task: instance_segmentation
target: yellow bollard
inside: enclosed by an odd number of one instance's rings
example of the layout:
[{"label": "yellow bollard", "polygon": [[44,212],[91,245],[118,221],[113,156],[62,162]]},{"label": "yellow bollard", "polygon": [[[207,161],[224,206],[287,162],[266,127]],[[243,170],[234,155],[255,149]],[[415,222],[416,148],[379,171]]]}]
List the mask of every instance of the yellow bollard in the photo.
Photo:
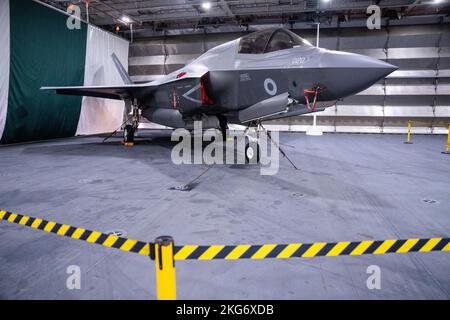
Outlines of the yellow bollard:
[{"label": "yellow bollard", "polygon": [[450,154],[450,123],[448,126],[448,138],[446,147],[446,151],[441,153],[446,154]]},{"label": "yellow bollard", "polygon": [[155,252],[156,274],[157,300],[176,300],[176,281],[175,264],[173,251],[174,247],[174,241],[172,237],[168,236],[164,236],[156,239],[155,242]]},{"label": "yellow bollard", "polygon": [[412,144],[411,140],[411,136],[412,124],[410,120],[409,119],[408,124],[407,140],[407,141],[403,143],[408,144]]}]

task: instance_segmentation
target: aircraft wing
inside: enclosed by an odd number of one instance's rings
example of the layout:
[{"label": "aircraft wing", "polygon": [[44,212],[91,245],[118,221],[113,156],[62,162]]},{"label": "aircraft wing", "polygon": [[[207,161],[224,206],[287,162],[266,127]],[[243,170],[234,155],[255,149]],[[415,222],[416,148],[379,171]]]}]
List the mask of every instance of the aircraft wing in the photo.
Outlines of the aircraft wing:
[{"label": "aircraft wing", "polygon": [[140,92],[146,89],[149,89],[154,86],[150,83],[144,84],[133,84],[114,86],[85,86],[63,87],[42,87],[41,90],[54,90],[57,94],[66,95],[85,96],[118,100],[123,100],[130,99],[135,93]]}]

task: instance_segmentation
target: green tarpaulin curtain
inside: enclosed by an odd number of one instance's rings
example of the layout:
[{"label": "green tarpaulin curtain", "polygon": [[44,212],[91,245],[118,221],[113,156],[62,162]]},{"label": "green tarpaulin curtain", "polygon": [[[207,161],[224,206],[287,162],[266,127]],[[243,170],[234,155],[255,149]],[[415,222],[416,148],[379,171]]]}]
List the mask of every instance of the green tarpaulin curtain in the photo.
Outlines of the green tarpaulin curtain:
[{"label": "green tarpaulin curtain", "polygon": [[82,97],[58,96],[51,92],[43,92],[38,89],[43,86],[69,86],[84,85],[84,73],[87,30],[86,25],[82,22],[80,30],[69,30],[66,25],[67,16],[30,0],[12,0],[10,4],[10,67],[8,107],[5,127],[1,141],[3,143],[11,143],[34,140],[73,136],[76,131],[79,119]]}]

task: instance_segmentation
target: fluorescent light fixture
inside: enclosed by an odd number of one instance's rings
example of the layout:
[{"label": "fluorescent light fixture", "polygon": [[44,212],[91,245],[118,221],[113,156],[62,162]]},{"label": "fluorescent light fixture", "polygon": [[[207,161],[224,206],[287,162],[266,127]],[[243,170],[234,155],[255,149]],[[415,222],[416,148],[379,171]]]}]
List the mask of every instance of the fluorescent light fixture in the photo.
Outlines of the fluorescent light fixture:
[{"label": "fluorescent light fixture", "polygon": [[120,20],[124,22],[125,23],[131,23],[132,21],[130,17],[123,15],[125,16],[122,16]]},{"label": "fluorescent light fixture", "polygon": [[203,2],[202,4],[202,8],[206,10],[207,10],[211,9],[211,5],[212,6],[210,2]]}]

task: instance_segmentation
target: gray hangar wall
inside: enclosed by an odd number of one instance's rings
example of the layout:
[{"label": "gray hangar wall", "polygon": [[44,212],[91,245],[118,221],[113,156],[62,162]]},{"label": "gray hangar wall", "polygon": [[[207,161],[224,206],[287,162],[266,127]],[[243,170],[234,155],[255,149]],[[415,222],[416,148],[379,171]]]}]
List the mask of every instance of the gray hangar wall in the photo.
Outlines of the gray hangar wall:
[{"label": "gray hangar wall", "polygon": [[[318,123],[325,132],[401,133],[406,132],[408,119],[424,122],[415,124],[417,133],[447,133],[447,125],[450,121],[450,24],[438,19],[421,20],[421,24],[413,24],[384,26],[381,30],[370,30],[366,28],[349,26],[332,28],[327,26],[321,28],[320,46],[324,48],[359,53],[387,61],[401,68],[387,78],[355,96],[346,99],[318,114]],[[222,34],[205,33],[197,35],[182,35],[143,39],[130,44],[129,72],[135,81],[150,81],[154,76],[170,73],[215,46],[243,35],[242,33]],[[307,126],[312,125],[312,115],[306,115],[270,123],[281,130],[296,131],[305,131]],[[309,29],[294,29],[294,31],[315,44],[315,30]]]}]

